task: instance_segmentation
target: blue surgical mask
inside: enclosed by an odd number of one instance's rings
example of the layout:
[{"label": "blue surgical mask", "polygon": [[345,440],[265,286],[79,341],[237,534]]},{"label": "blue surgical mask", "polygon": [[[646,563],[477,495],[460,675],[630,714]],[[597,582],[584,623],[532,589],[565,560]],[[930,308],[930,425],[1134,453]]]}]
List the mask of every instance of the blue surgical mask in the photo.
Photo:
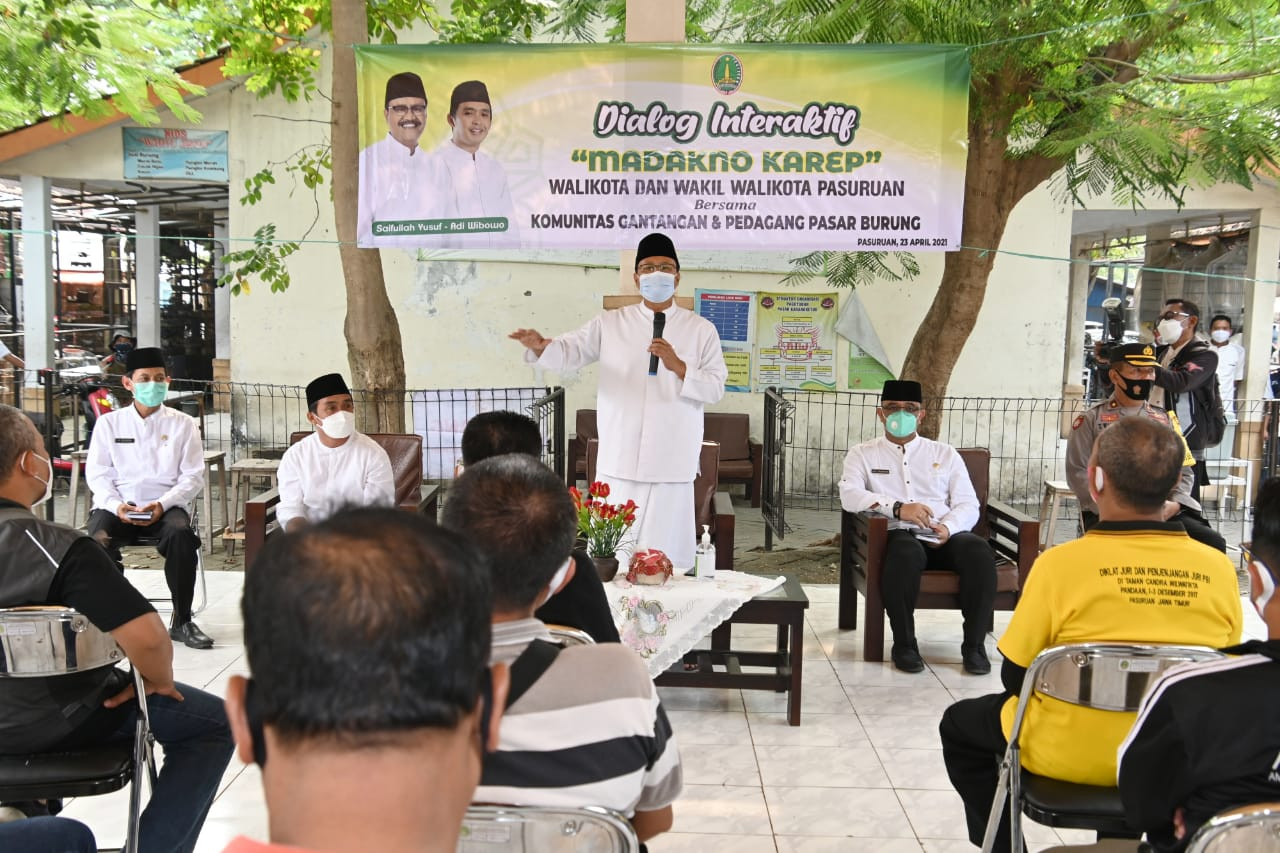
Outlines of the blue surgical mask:
[{"label": "blue surgical mask", "polygon": [[907,411],[896,411],[888,414],[885,421],[888,432],[895,437],[900,438],[908,437],[917,431],[918,423],[918,415]]},{"label": "blue surgical mask", "polygon": [[149,407],[155,407],[160,405],[164,402],[168,389],[168,382],[139,382],[134,385],[134,398],[143,405]]},{"label": "blue surgical mask", "polygon": [[639,289],[644,299],[651,303],[658,304],[664,303],[672,297],[676,287],[674,274],[656,271],[639,277]]}]

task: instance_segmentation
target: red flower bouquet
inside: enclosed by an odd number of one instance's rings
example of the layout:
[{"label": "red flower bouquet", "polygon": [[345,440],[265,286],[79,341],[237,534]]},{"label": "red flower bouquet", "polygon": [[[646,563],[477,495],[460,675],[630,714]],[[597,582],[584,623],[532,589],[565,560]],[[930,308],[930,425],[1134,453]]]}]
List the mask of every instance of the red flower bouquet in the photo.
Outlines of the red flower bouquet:
[{"label": "red flower bouquet", "polygon": [[576,486],[569,489],[578,516],[578,536],[585,541],[589,556],[612,558],[624,542],[636,516],[637,506],[633,500],[621,505],[606,503],[610,491],[607,483],[595,482],[590,485],[585,500]]},{"label": "red flower bouquet", "polygon": [[635,553],[631,559],[626,579],[629,583],[644,585],[660,585],[673,575],[673,567],[672,563],[665,553],[657,549],[646,549]]}]

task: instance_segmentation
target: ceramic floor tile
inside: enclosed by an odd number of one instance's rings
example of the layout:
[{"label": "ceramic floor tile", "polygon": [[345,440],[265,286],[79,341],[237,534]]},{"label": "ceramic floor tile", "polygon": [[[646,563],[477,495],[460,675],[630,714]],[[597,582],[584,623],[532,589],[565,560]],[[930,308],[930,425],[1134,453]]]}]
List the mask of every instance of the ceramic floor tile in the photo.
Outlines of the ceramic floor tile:
[{"label": "ceramic floor tile", "polygon": [[[896,792],[917,836],[922,839],[968,839],[963,803],[955,790],[921,790],[897,788]],[[1059,843],[1058,837],[1052,828],[1043,826],[1028,820],[1023,821],[1023,833],[1028,842],[1039,841]]]},{"label": "ceramic floor tile", "polygon": [[999,692],[999,689],[985,688],[966,688],[954,687],[948,689],[948,693],[957,701],[965,699],[979,698]]},{"label": "ceramic floor tile", "polygon": [[809,712],[806,708],[802,716],[802,726],[789,726],[784,713],[763,714],[753,713],[746,715],[752,740],[757,747],[770,745],[789,746],[810,746],[855,747],[866,746],[871,744],[855,714],[821,714]]},{"label": "ceramic floor tile", "polygon": [[975,675],[965,672],[962,665],[940,663],[932,664],[928,667],[939,681],[947,688],[957,688],[968,689],[987,688],[989,692],[1000,692],[1002,688],[1000,677],[1000,665],[1001,661],[997,658],[992,658],[992,671],[985,675]]},{"label": "ceramic floor tile", "polygon": [[846,685],[865,685],[896,686],[916,688],[926,686],[935,688],[943,685],[929,668],[920,673],[907,673],[896,669],[890,661],[878,662],[869,662],[861,660],[845,661],[832,661],[832,665],[840,681]]},{"label": "ceramic floor tile", "polygon": [[732,786],[759,786],[761,778],[757,766],[757,752],[748,745],[699,745],[693,748],[681,748],[684,784]]},{"label": "ceramic floor tile", "polygon": [[837,584],[807,584],[802,587],[811,603],[819,602],[836,603],[839,599],[839,590]]},{"label": "ceramic floor tile", "polygon": [[895,715],[932,718],[935,722],[941,718],[941,714],[954,700],[945,689],[934,686],[938,682],[920,672],[922,687],[910,687],[869,685],[849,685],[844,688],[859,715]]},{"label": "ceramic floor tile", "polygon": [[715,834],[772,835],[772,827],[761,787],[733,787],[709,785],[686,784],[679,798],[673,806],[674,818],[673,831],[679,833],[708,833]]},{"label": "ceramic floor tile", "polygon": [[892,789],[793,787],[766,787],[764,791],[774,831],[777,835],[798,836],[855,836],[861,838],[912,838],[913,832],[904,812]]},{"label": "ceramic floor tile", "polygon": [[681,687],[658,687],[658,693],[664,707],[668,710],[711,711],[743,711],[743,702],[741,692],[737,690]]},{"label": "ceramic floor tile", "polygon": [[916,749],[888,748],[876,750],[894,788],[941,790],[953,790],[945,770],[941,747],[933,749]]},{"label": "ceramic floor tile", "polygon": [[875,750],[869,747],[787,746],[756,746],[761,781],[767,787],[820,787],[887,788],[892,786]]},{"label": "ceramic floor tile", "polygon": [[778,853],[855,853],[861,851],[880,853],[920,853],[921,849],[920,843],[915,838],[869,838],[780,836],[776,837]]},{"label": "ceramic floor tile", "polygon": [[[853,714],[854,708],[844,690],[832,674],[831,679],[812,684],[805,682],[802,687],[801,700],[803,713],[839,714],[844,713]],[[788,694],[759,690],[743,690],[742,697],[747,711],[753,713],[783,712],[787,710]]]},{"label": "ceramic floor tile", "polygon": [[939,720],[899,715],[873,715],[859,714],[858,717],[868,738],[876,749],[899,748],[921,748],[926,749],[941,748],[937,724]]},{"label": "ceramic floor tile", "polygon": [[667,832],[645,843],[650,853],[776,853],[777,849],[773,837],[765,835],[758,836]]},{"label": "ceramic floor tile", "polygon": [[681,747],[696,745],[751,745],[752,736],[745,714],[737,712],[690,711],[667,709],[667,714]]}]

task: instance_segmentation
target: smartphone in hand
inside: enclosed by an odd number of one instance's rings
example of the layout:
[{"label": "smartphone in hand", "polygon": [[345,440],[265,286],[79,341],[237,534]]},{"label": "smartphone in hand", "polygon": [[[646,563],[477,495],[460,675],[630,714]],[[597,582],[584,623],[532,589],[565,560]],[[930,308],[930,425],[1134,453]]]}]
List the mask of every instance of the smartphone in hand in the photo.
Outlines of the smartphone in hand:
[{"label": "smartphone in hand", "polygon": [[150,512],[140,511],[131,511],[126,513],[127,518],[136,521],[150,521],[151,517],[152,517]]}]

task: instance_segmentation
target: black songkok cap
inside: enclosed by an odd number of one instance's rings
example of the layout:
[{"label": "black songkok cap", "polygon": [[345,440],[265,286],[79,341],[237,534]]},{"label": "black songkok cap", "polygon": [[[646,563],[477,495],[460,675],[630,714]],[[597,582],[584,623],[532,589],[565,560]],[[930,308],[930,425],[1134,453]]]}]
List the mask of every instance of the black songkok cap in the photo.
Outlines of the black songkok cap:
[{"label": "black songkok cap", "polygon": [[890,401],[923,403],[921,384],[915,381],[893,380],[887,380],[882,388],[881,402]]},{"label": "black songkok cap", "polygon": [[126,358],[126,369],[128,373],[144,368],[164,368],[165,364],[162,350],[155,347],[137,348],[130,351]]},{"label": "black songkok cap", "polygon": [[650,233],[640,240],[636,253],[636,265],[637,269],[642,260],[652,257],[670,257],[679,269],[679,262],[673,242],[665,234],[657,233]]},{"label": "black songkok cap", "polygon": [[424,86],[421,79],[417,74],[410,72],[403,72],[394,75],[388,79],[386,86],[384,109],[394,99],[410,97],[427,100]]},{"label": "black songkok cap", "polygon": [[454,115],[462,102],[480,102],[491,105],[490,98],[485,83],[476,80],[459,83],[454,89],[451,96],[449,114]]},{"label": "black songkok cap", "polygon": [[350,396],[350,391],[341,374],[332,373],[317,378],[307,385],[306,390],[307,405],[310,407],[320,400],[330,396],[346,394]]}]

